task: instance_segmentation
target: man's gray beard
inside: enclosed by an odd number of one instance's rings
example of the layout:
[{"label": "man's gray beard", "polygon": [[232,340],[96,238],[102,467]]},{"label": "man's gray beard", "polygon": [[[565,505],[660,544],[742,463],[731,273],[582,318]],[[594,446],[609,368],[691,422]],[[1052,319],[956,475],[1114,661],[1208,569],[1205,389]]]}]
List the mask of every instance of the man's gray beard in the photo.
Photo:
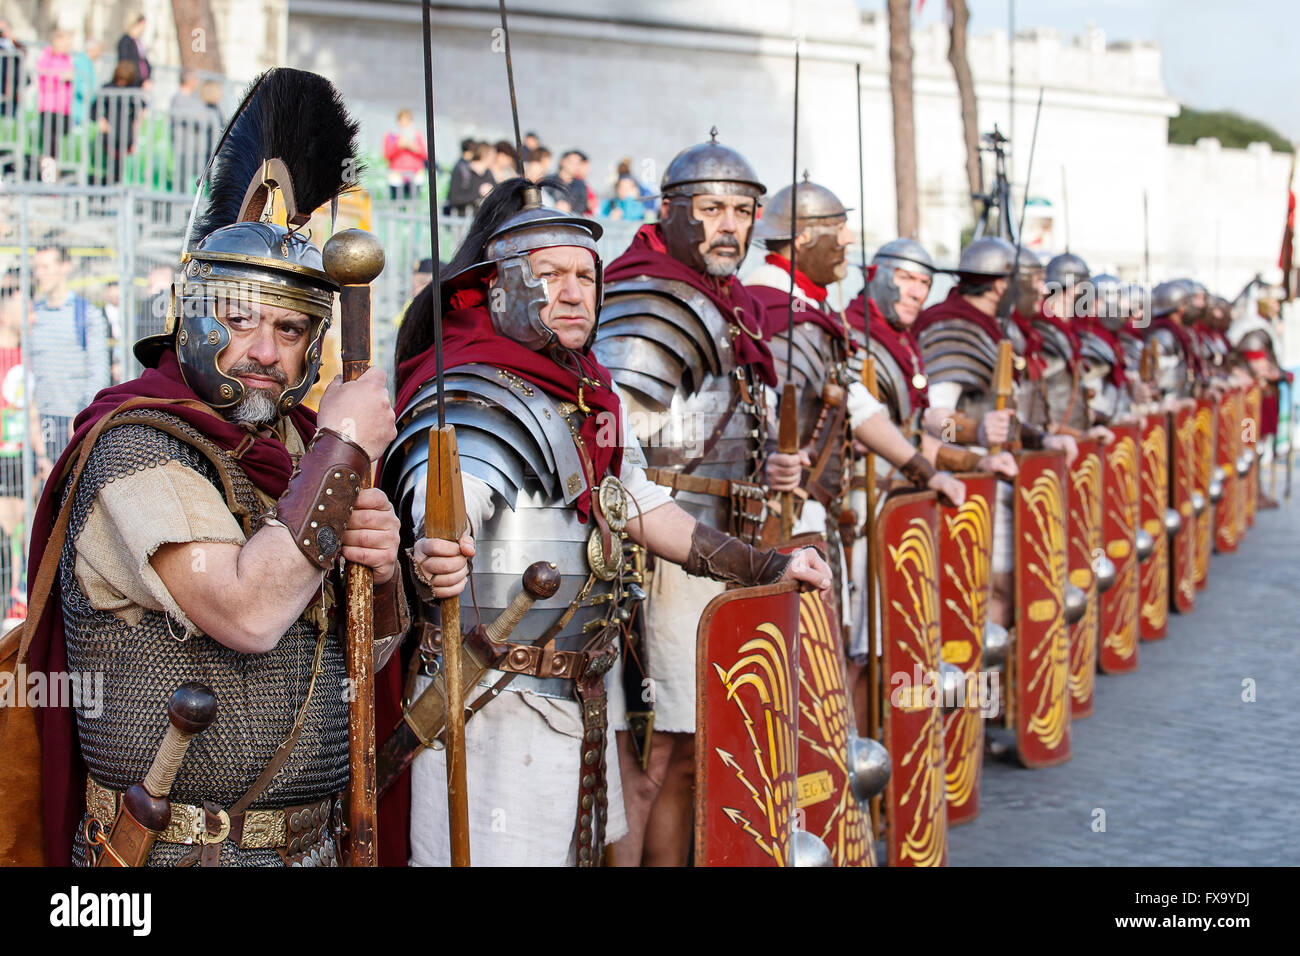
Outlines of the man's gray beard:
[{"label": "man's gray beard", "polygon": [[278,396],[273,397],[267,389],[245,387],[244,396],[228,414],[229,419],[234,423],[267,424],[276,419]]},{"label": "man's gray beard", "polygon": [[705,265],[705,270],[708,275],[716,277],[726,277],[734,275],[738,271],[741,261],[740,257],[732,258],[718,257],[706,253],[704,257]]}]

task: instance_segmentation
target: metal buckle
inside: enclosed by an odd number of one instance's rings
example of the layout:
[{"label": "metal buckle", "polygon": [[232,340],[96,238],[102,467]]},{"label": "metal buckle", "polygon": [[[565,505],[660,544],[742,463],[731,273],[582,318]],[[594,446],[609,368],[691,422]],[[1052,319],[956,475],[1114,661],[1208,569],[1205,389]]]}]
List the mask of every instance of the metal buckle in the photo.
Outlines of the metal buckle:
[{"label": "metal buckle", "polygon": [[231,825],[229,815],[225,809],[217,811],[217,816],[221,823],[221,828],[217,834],[208,834],[206,824],[206,812],[197,818],[195,842],[204,845],[216,844],[222,842],[229,836]]}]

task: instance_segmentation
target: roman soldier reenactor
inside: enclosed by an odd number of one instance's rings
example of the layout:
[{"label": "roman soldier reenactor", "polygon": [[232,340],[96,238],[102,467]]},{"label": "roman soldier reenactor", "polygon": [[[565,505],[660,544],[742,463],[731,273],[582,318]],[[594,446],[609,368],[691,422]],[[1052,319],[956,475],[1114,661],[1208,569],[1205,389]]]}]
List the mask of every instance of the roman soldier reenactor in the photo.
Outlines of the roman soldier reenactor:
[{"label": "roman soldier reenactor", "polygon": [[[745,283],[764,309],[764,327],[780,381],[797,384],[800,456],[768,454],[767,475],[774,492],[805,488],[808,494],[793,532],[820,531],[837,543],[851,457],[845,453],[854,444],[877,454],[890,471],[897,469],[907,483],[932,489],[959,504],[965,498],[961,483],[936,467],[898,426],[887,407],[871,395],[851,364],[850,353],[855,349],[846,317],[828,306],[829,285],[843,278],[847,270],[846,252],[852,240],[845,207],[831,191],[806,179],[798,187],[797,221],[806,225],[797,239],[794,302],[790,290],[791,188],[778,190],[754,233],[768,249],[764,264],[748,274]],[[785,365],[792,330],[794,339],[792,371]]]},{"label": "roman soldier reenactor", "polygon": [[[608,690],[618,685],[618,639],[642,594],[640,573],[625,557],[625,538],[687,575],[747,586],[789,579],[830,587],[828,566],[809,548],[790,556],[756,549],[673,503],[668,489],[649,480],[636,436],[626,429],[622,403],[610,373],[592,353],[606,272],[596,248],[602,229],[593,221],[541,206],[539,186],[519,177],[502,183],[485,199],[443,283],[446,417],[457,433],[469,533],[459,543],[425,536],[429,432],[437,424],[437,356],[432,329],[432,285],[416,298],[397,345],[399,438],[390,451],[382,474],[402,516],[426,626],[413,658],[407,699],[421,697],[440,673],[438,628],[432,626],[431,602],[460,596],[469,665],[465,698],[471,860],[477,865],[600,865],[605,843],[621,839],[627,830]],[[416,865],[446,865],[450,858],[445,750],[423,747],[441,728],[420,730],[410,776],[409,860]],[[694,670],[695,621],[689,623],[691,643],[671,666]],[[535,605],[519,606],[520,576]],[[401,734],[401,714],[391,714]]]},{"label": "roman soldier reenactor", "polygon": [[[628,407],[629,424],[645,448],[651,479],[668,487],[679,505],[703,524],[757,542],[766,516],[766,489],[762,483],[763,454],[768,434],[765,388],[777,385],[772,356],[763,336],[761,308],[736,274],[746,254],[764,187],[743,155],[717,141],[715,129],[709,141],[683,149],[669,164],[662,179],[659,222],[641,227],[627,250],[607,268],[604,306],[594,354],[610,369]],[[658,563],[648,575],[645,634],[635,671],[626,671],[627,706],[639,715],[626,732],[622,710],[615,708],[630,834],[614,855],[621,864],[684,865],[689,851],[694,761],[696,628],[705,605],[724,590],[721,584],[689,576],[672,564]]]},{"label": "roman soldier reenactor", "polygon": [[[103,391],[76,419],[76,434],[42,495],[33,536],[32,612],[22,648],[34,670],[104,673],[103,714],[53,707],[40,711],[46,858],[51,864],[135,864],[114,823],[127,791],[143,783],[154,799],[170,799],[170,813],[143,862],[149,865],[309,866],[337,864],[342,792],[349,782],[345,654],[336,626],[342,610],[338,557],[373,569],[374,634],[389,651],[407,623],[397,559],[399,523],[383,493],[360,485],[395,431],[382,370],[373,369],[350,383],[332,382],[314,414],[301,403],[317,378],[338,287],[303,229],[312,213],[350,185],[343,176],[354,167],[356,130],[329,81],[313,74],[278,68],[257,79],[222,141],[209,182],[206,206],[190,229],[165,333],[140,341],[134,349],[145,370],[140,377]],[[212,720],[174,770],[170,791],[151,766],[168,722],[168,700],[181,685],[198,679],[217,713],[174,713],[171,723],[194,730]],[[289,229],[268,221],[278,188]]]},{"label": "roman soldier reenactor", "polygon": [[[929,376],[931,404],[963,412],[967,419],[981,421],[986,412],[995,409],[994,379],[999,343],[1005,338],[1017,340],[998,317],[998,306],[1010,292],[1016,257],[1015,246],[994,236],[974,240],[962,253],[956,271],[959,281],[946,299],[924,311],[917,320],[916,332]],[[998,507],[993,530],[993,594],[990,618],[1003,627],[1011,627],[1013,539],[1010,486],[999,482]],[[1027,449],[1049,448],[1064,451],[1068,465],[1078,452],[1072,436],[1048,434],[1047,422],[1018,419],[1010,439]],[[1022,410],[1029,404],[1024,394],[1036,386],[1029,374],[1028,354],[1016,380],[1019,396],[1014,403]]]}]

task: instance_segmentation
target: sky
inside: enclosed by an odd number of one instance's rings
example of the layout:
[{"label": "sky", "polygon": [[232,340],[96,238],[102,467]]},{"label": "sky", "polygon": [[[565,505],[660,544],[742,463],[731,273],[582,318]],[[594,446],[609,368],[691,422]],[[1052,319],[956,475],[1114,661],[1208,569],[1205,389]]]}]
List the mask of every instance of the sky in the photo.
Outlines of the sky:
[{"label": "sky", "polygon": [[[1047,0],[1015,0],[1016,30],[1054,26],[1066,36],[1081,34],[1091,22],[1104,31],[1108,40],[1150,40],[1162,46],[1166,88],[1175,99],[1197,109],[1230,109],[1267,122],[1292,141],[1300,141],[1300,3],[1291,0]],[[971,33],[1007,30],[1009,0],[969,0]],[[946,21],[946,0],[925,0],[916,24]]]}]

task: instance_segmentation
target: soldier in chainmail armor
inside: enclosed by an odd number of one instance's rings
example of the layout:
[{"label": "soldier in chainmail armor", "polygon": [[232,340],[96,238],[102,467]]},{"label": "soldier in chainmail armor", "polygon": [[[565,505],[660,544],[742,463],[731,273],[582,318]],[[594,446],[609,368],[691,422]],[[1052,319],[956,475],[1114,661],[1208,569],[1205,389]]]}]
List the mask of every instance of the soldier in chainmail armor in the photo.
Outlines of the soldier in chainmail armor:
[{"label": "soldier in chainmail armor", "polygon": [[[67,530],[46,547],[33,588],[54,585],[49,615],[34,615],[33,666],[105,675],[102,712],[49,710],[43,718],[47,860],[85,865],[113,850],[107,838],[124,791],[144,777],[167,725],[167,700],[180,684],[196,679],[214,690],[217,717],[188,749],[170,793],[171,823],[155,843],[147,865],[305,866],[337,865],[342,792],[348,784],[348,714],[337,558],[373,568],[376,650],[379,665],[406,627],[403,591],[396,567],[399,522],[381,491],[359,489],[361,477],[395,432],[381,369],[352,382],[330,384],[315,414],[300,404],[315,381],[338,287],[323,271],[321,252],[300,232],[311,213],[349,185],[340,176],[354,157],[356,129],[327,80],[295,70],[272,70],[257,81],[229,128],[215,163],[206,210],[193,223],[165,332],[136,343],[143,376],[102,392],[78,418],[76,437],[41,502],[43,521],[59,508]],[[290,229],[262,220],[277,188],[282,191]],[[301,138],[304,117],[316,126],[310,148]]]}]

